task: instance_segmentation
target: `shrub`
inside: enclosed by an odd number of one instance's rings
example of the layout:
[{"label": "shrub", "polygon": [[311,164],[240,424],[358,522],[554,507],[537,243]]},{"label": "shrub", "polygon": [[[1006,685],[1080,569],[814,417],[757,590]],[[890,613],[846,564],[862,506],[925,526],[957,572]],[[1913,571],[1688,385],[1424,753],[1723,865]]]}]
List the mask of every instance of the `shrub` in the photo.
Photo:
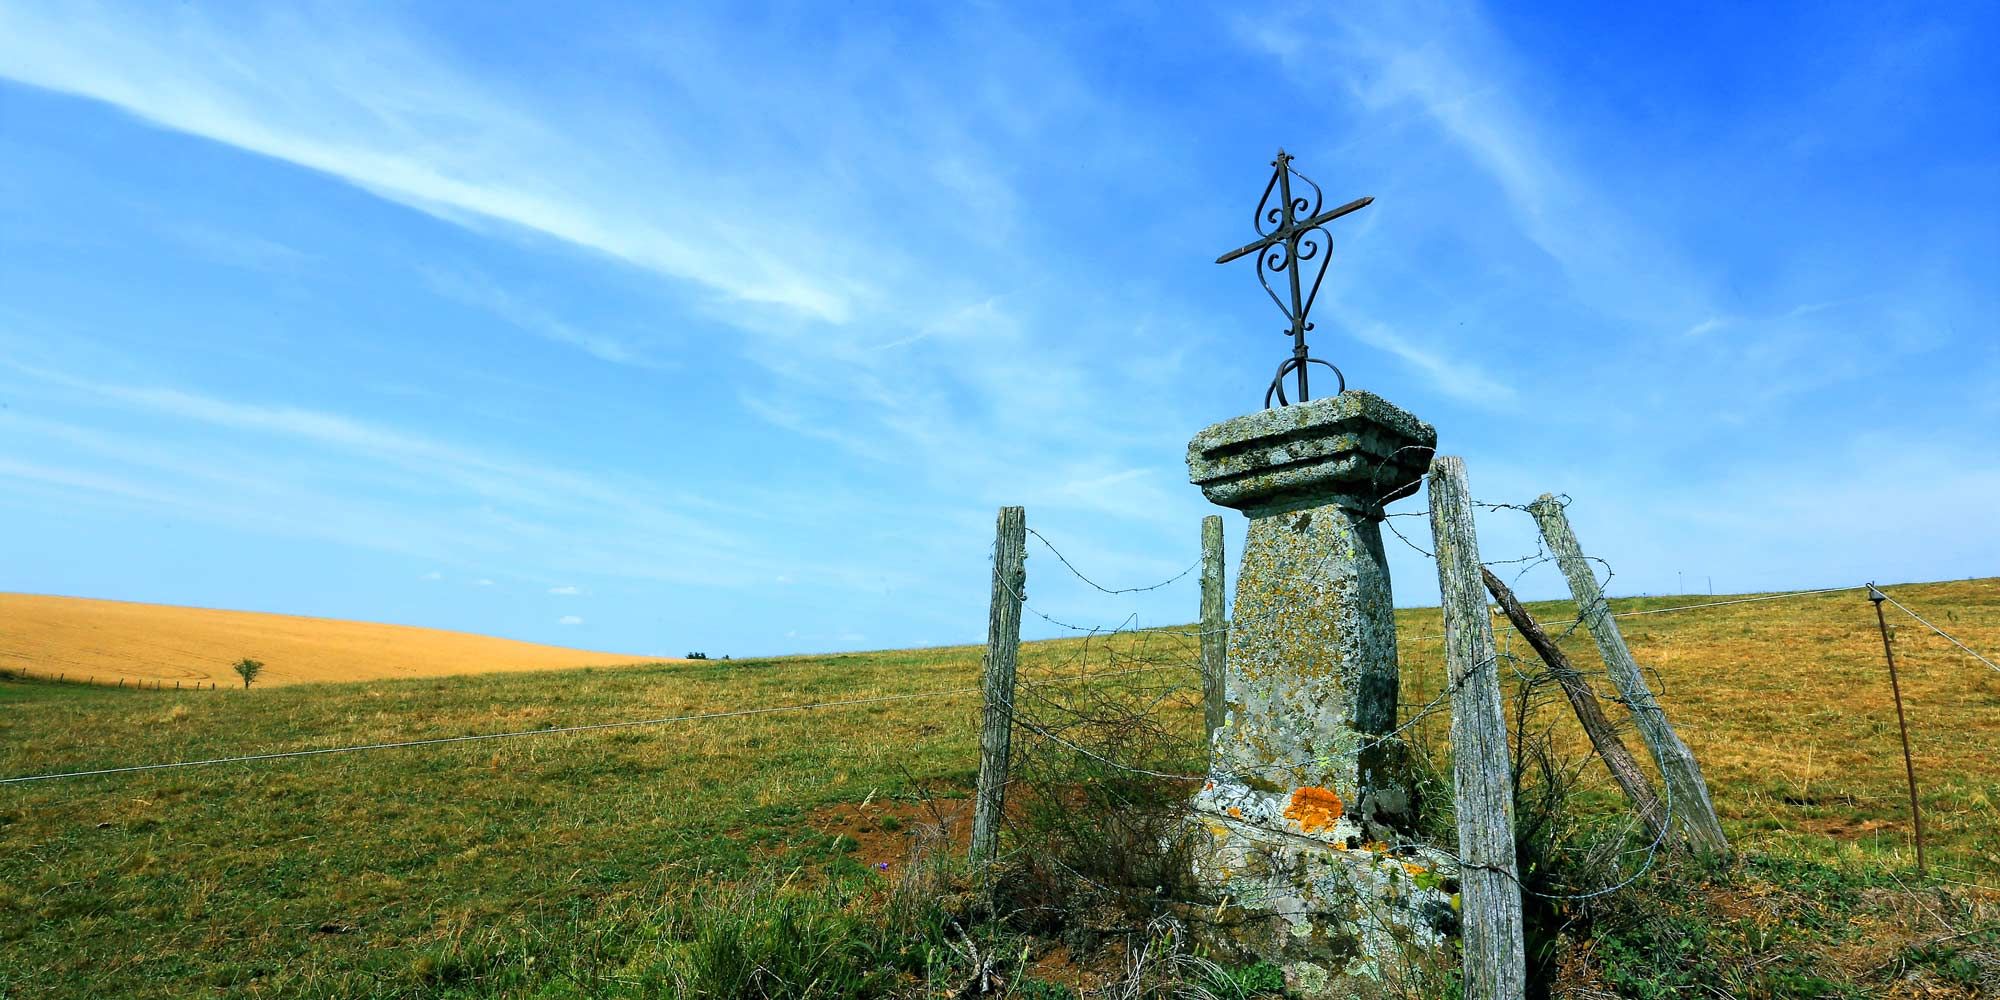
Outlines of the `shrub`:
[{"label": "shrub", "polygon": [[263,662],[246,657],[238,660],[232,666],[232,670],[242,678],[246,690],[265,667]]}]

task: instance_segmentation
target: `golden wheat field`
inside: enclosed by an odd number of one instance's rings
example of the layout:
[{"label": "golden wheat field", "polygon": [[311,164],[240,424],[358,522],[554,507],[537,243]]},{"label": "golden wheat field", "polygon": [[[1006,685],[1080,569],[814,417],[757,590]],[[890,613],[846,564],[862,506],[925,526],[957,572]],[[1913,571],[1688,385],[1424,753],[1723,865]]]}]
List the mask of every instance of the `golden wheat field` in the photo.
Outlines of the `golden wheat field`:
[{"label": "golden wheat field", "polygon": [[256,685],[359,681],[661,662],[672,658],[588,651],[429,628],[254,612],[220,610],[43,595],[0,593],[0,668],[101,684],[134,683],[232,686],[242,683],[230,670],[237,658],[249,657],[266,663]]}]

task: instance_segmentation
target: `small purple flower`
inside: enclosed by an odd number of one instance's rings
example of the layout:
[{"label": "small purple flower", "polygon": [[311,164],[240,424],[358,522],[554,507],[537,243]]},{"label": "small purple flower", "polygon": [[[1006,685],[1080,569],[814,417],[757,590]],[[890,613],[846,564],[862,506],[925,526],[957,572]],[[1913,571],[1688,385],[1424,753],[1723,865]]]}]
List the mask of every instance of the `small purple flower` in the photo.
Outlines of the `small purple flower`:
[{"label": "small purple flower", "polygon": [[885,872],[889,870],[889,865],[887,862],[877,863],[878,870]]}]

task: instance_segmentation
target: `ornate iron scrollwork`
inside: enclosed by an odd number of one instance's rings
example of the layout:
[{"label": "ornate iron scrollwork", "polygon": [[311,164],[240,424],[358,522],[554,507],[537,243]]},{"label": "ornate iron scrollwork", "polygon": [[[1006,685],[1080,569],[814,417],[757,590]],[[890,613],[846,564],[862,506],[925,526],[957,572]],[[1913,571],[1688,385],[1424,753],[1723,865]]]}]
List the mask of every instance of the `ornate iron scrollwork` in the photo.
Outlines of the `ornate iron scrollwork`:
[{"label": "ornate iron scrollwork", "polygon": [[[1334,372],[1341,392],[1345,390],[1344,374],[1330,362],[1309,355],[1304,335],[1314,328],[1308,317],[1326,274],[1332,253],[1332,236],[1325,224],[1372,204],[1372,197],[1361,198],[1330,210],[1322,211],[1323,193],[1317,184],[1290,166],[1293,158],[1281,149],[1272,163],[1274,170],[1252,220],[1260,239],[1219,257],[1217,263],[1227,263],[1253,253],[1257,255],[1256,272],[1263,289],[1289,321],[1294,347],[1292,355],[1281,363],[1267,390],[1264,403],[1268,408],[1274,395],[1280,406],[1289,405],[1284,384],[1288,376],[1295,378],[1300,403],[1309,400],[1308,366],[1316,363]],[[1284,274],[1289,303],[1269,281],[1270,274]],[[1311,189],[1310,199],[1293,190],[1294,178]],[[1303,270],[1314,262],[1318,262],[1307,283]]]}]

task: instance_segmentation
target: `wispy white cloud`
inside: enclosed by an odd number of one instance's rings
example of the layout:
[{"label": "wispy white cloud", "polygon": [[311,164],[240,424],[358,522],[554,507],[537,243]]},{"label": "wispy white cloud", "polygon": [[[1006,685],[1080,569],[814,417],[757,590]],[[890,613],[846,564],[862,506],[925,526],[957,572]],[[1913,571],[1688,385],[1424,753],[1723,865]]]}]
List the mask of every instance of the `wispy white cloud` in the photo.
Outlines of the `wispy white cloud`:
[{"label": "wispy white cloud", "polygon": [[[91,12],[18,7],[1,15],[0,76],[108,103],[157,124],[328,174],[389,199],[504,239],[515,228],[600,252],[704,289],[691,308],[747,333],[741,354],[787,390],[742,392],[740,406],[771,425],[872,461],[912,466],[959,502],[991,502],[967,484],[1019,483],[1027,493],[1053,485],[1039,456],[1098,451],[1134,434],[1131,409],[1116,403],[1128,365],[1099,363],[1121,352],[1074,332],[1118,313],[1021,304],[1075,297],[1048,282],[1065,268],[1020,268],[1023,200],[1014,189],[1011,162],[973,127],[1001,126],[1008,142],[1033,146],[1079,125],[1023,110],[1059,96],[1065,114],[1111,114],[1046,45],[985,18],[963,27],[980,58],[1038,67],[1019,84],[994,82],[968,99],[898,86],[878,88],[882,108],[799,106],[798,94],[826,91],[807,69],[763,58],[721,60],[698,16],[633,38],[686,93],[684,126],[620,112],[584,114],[471,73],[402,25],[322,12],[245,17],[209,10]],[[431,268],[431,290],[609,362],[650,362],[645,347],[611,332],[584,329],[474,271]],[[293,408],[223,406],[202,416],[434,463],[435,445]],[[713,157],[677,137],[685,127],[714,127],[733,148],[753,149],[822,129],[837,171],[762,168],[758,156]],[[440,470],[500,496],[536,491],[604,498],[580,485],[462,460],[447,458]],[[908,226],[904,198],[914,163],[961,206],[921,228]],[[185,413],[202,402],[144,389],[129,401]],[[871,190],[896,191],[895,204],[875,204]]]},{"label": "wispy white cloud", "polygon": [[557,620],[557,624],[564,626],[572,626],[584,624],[584,619],[578,616],[572,615],[566,615],[561,617]]},{"label": "wispy white cloud", "polygon": [[548,588],[548,593],[552,595],[573,596],[577,596],[583,594],[582,588],[572,585],[566,585]]},{"label": "wispy white cloud", "polygon": [[150,486],[121,477],[101,474],[93,471],[5,459],[0,459],[0,476],[54,486],[71,488],[164,506],[179,506],[182,498]]},{"label": "wispy white cloud", "polygon": [[20,4],[0,9],[0,75],[27,84],[98,100],[160,125],[320,171],[406,205],[460,222],[505,224],[594,250],[735,299],[836,322],[850,315],[853,290],[824,271],[784,257],[781,242],[744,245],[751,236],[716,209],[751,195],[715,173],[697,190],[687,169],[677,190],[664,191],[599,153],[598,146],[527,110],[522,96],[474,79],[414,44],[388,23],[351,23],[322,10],[310,19],[272,12],[260,17],[220,9],[131,7],[118,10]]},{"label": "wispy white cloud", "polygon": [[1723,316],[1710,316],[1686,328],[1683,335],[1689,338],[1697,338],[1730,325],[1736,321],[1732,318]]},{"label": "wispy white cloud", "polygon": [[[117,434],[0,412],[17,442],[47,441],[49,458],[14,473],[55,486],[182,510],[216,522],[461,561],[532,543],[547,575],[596,574],[734,587],[751,585],[799,565],[796,555],[767,552],[765,545],[726,526],[725,512],[701,501],[684,505],[674,492],[644,479],[601,478],[327,412],[217,398],[176,388],[125,385],[0,361],[0,371],[29,376],[14,387],[104,412],[144,416],[135,429]],[[413,503],[407,489],[414,483],[445,501]],[[815,576],[840,577],[845,567],[806,565]],[[111,471],[95,470],[78,461],[86,455]],[[260,466],[267,475],[245,474]]]},{"label": "wispy white cloud", "polygon": [[1604,312],[1649,326],[1705,311],[1706,285],[1673,247],[1634,221],[1597,183],[1570,134],[1526,109],[1537,79],[1492,25],[1484,7],[1464,0],[1417,0],[1407,3],[1368,2],[1344,7],[1339,18],[1325,18],[1303,6],[1280,18],[1245,18],[1238,27],[1245,40],[1284,60],[1296,78],[1313,86],[1335,81],[1390,132],[1399,131],[1394,117],[1412,111],[1491,184],[1518,232],[1566,273],[1570,293]]},{"label": "wispy white cloud", "polygon": [[[1265,372],[1222,391],[1245,348],[1225,342],[1180,271],[1132,266],[1138,243],[1206,245],[1200,208],[1161,191],[1220,197],[1210,150],[1303,121],[1360,125],[1331,158],[1407,189],[1339,236],[1370,240],[1333,278],[1356,275],[1321,324],[1338,324],[1414,388],[1424,414],[1465,442],[1592,421],[1659,421],[1630,399],[1663,399],[1682,424],[1760,417],[1751,407],[1816,385],[1791,362],[1818,347],[1807,326],[1848,319],[1812,281],[1750,301],[1709,293],[1668,232],[1642,226],[1576,119],[1546,111],[1564,99],[1475,3],[1296,8],[1243,23],[1256,51],[1212,53],[1265,73],[1275,53],[1291,70],[1244,81],[1288,112],[1210,114],[1202,84],[1164,113],[1132,87],[1101,87],[1089,41],[993,6],[914,23],[870,16],[780,19],[753,46],[733,16],[691,9],[559,20],[532,83],[482,64],[408,10],[17,4],[0,9],[0,77],[101,103],[140,121],[225,146],[200,154],[352,207],[347,185],[425,214],[375,213],[415,250],[418,301],[441,295],[535,336],[614,364],[511,372],[478,389],[388,364],[362,382],[409,387],[392,410],[337,376],[302,391],[257,371],[79,358],[70,329],[0,329],[0,372],[79,423],[9,421],[9,481],[56,497],[396,551],[463,583],[485,571],[562,595],[566,579],[668,582],[685,595],[784,584],[784,599],[841,608],[795,619],[815,640],[856,641],[874,619],[976,633],[985,583],[978,572],[996,504],[1022,504],[1080,566],[1112,583],[1155,582],[1184,567],[1204,503],[1178,467],[1187,433],[1256,399]],[[177,241],[213,261],[284,271],[288,248],[203,233]],[[1035,598],[1113,622],[1132,612],[1038,568]],[[629,369],[672,353],[704,382],[695,393]],[[1678,467],[1649,436],[1624,435],[1615,450],[1637,466]],[[556,286],[585,272],[608,308],[585,310]],[[1512,422],[1556,379],[1567,380],[1562,404]],[[653,323],[702,330],[698,345],[653,336]],[[1967,395],[1966,413],[1990,412],[1994,394]],[[1265,308],[1248,284],[1230,312]],[[1513,322],[1479,323],[1502,298]],[[604,586],[595,608],[640,589]],[[497,433],[481,405],[518,421]]]},{"label": "wispy white cloud", "polygon": [[440,295],[487,312],[518,328],[548,340],[578,348],[595,357],[608,362],[657,368],[671,367],[661,362],[643,357],[633,348],[617,338],[581,329],[530,303],[479,273],[466,269],[451,271],[435,267],[423,267],[422,271],[428,285]]},{"label": "wispy white cloud", "polygon": [[1514,398],[1515,389],[1484,372],[1477,363],[1453,358],[1421,347],[1413,343],[1407,334],[1394,333],[1382,322],[1345,323],[1345,328],[1359,341],[1395,355],[1425,375],[1446,394],[1471,403],[1487,406],[1506,403]]},{"label": "wispy white cloud", "polygon": [[248,233],[229,231],[202,224],[186,223],[168,227],[167,236],[202,256],[231,266],[257,271],[293,275],[313,260],[313,255],[285,243]]}]

